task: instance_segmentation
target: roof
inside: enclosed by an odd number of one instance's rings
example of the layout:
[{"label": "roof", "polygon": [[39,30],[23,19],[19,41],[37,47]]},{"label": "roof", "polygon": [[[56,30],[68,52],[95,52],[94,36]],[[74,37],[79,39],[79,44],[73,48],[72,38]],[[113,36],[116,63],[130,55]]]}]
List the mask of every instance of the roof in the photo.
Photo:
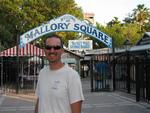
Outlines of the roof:
[{"label": "roof", "polygon": [[150,32],[145,32],[142,38],[138,41],[136,45],[145,45],[150,44]]},{"label": "roof", "polygon": [[[41,49],[33,45],[28,43],[29,44],[27,44],[22,48],[19,49],[19,56],[45,56],[44,49]],[[17,56],[17,46],[14,46],[14,47],[7,49],[1,52],[0,51],[0,56],[11,57]],[[69,53],[81,58],[82,56],[75,53],[71,51],[66,48],[65,47],[65,51],[68,52],[69,52]]]},{"label": "roof", "polygon": [[[18,55],[21,56],[45,56],[44,49],[41,49],[33,45],[28,43],[29,44],[26,44],[23,48],[19,48],[19,50],[18,53],[19,51]],[[7,49],[1,52],[0,51],[0,56],[12,57],[17,56],[17,46],[14,46],[14,47]]]},{"label": "roof", "polygon": [[69,53],[74,55],[75,56],[82,58],[83,56],[74,52],[73,52],[66,48],[64,48],[65,51]]}]

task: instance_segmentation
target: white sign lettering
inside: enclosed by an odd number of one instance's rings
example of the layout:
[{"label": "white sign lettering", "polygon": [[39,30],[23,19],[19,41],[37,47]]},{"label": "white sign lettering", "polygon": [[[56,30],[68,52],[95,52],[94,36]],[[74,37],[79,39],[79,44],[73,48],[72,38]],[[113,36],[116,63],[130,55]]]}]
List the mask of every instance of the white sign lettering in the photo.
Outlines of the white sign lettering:
[{"label": "white sign lettering", "polygon": [[112,46],[112,39],[104,33],[100,31],[94,27],[90,25],[83,21],[79,20],[73,16],[68,14],[66,14],[58,18],[51,20],[47,23],[37,27],[27,32],[20,36],[20,47],[22,47],[26,44],[40,37],[49,33],[63,31],[67,31],[78,32],[89,35],[97,39],[102,42],[106,45],[111,48]]},{"label": "white sign lettering", "polygon": [[68,46],[69,50],[92,50],[93,49],[92,44],[93,46],[92,41],[93,40],[69,40],[69,45]]}]

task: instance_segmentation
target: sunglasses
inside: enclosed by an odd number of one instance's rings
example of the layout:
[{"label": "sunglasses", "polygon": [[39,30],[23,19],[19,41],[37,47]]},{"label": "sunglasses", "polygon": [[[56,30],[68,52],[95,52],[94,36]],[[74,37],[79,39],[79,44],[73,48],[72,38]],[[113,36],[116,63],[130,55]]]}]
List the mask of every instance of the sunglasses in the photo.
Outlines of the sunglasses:
[{"label": "sunglasses", "polygon": [[62,48],[62,47],[58,45],[57,46],[53,46],[47,45],[45,47],[46,50],[51,50],[53,47],[54,50],[58,50]]}]

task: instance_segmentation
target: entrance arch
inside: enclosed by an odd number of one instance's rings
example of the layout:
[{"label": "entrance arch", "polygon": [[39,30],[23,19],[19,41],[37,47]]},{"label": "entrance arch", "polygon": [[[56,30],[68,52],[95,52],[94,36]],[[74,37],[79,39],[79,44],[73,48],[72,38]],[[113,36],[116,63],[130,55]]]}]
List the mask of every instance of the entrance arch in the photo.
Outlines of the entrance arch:
[{"label": "entrance arch", "polygon": [[112,38],[111,38],[107,35],[99,30],[93,26],[88,24],[84,21],[80,20],[73,16],[69,14],[65,14],[65,15],[59,17],[51,20],[47,22],[47,23],[30,30],[31,31],[29,31],[25,33],[20,36],[20,47],[24,47],[24,45],[44,35],[55,32],[67,31],[83,33],[84,34],[89,35],[97,39],[106,45],[107,47],[112,48]]}]

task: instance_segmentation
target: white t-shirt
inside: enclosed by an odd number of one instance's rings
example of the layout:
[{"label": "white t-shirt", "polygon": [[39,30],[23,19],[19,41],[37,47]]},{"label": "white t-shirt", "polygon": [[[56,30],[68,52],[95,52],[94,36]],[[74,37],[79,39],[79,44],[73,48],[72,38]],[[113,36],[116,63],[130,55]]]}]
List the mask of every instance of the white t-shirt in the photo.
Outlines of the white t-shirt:
[{"label": "white t-shirt", "polygon": [[49,66],[45,67],[40,71],[38,81],[36,90],[36,94],[39,98],[39,106],[38,113],[71,113],[70,103],[71,104],[81,100],[84,100],[84,98],[82,90],[81,81],[79,76],[78,73],[67,65],[56,71],[51,70],[50,71]]}]

